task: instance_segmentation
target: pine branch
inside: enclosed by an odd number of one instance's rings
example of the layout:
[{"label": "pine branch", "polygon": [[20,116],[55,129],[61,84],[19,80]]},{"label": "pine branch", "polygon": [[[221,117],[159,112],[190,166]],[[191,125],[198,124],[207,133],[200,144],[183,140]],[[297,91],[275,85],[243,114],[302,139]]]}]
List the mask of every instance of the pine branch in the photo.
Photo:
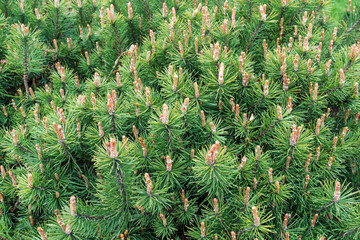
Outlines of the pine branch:
[{"label": "pine branch", "polygon": [[24,38],[24,42],[23,51],[24,57],[23,61],[24,65],[24,72],[23,79],[26,92],[27,100],[31,99],[30,98],[29,88],[28,83],[28,54],[27,56],[28,41],[25,35]]},{"label": "pine branch", "polygon": [[11,213],[14,213],[20,203],[18,200],[15,202],[15,204],[10,210]]},{"label": "pine branch", "polygon": [[66,145],[64,140],[62,140],[64,139],[60,140],[61,145],[62,143],[63,148],[65,151],[65,153],[69,160],[71,159],[71,155],[70,154],[69,149]]},{"label": "pine branch", "polygon": [[349,69],[352,63],[352,59],[350,59],[349,63],[347,65],[343,70],[345,72]]},{"label": "pine branch", "polygon": [[4,8],[5,18],[8,18],[8,0],[5,0],[4,4]]},{"label": "pine branch", "polygon": [[303,0],[302,4],[298,10],[293,16],[289,23],[288,22],[287,26],[290,26],[294,20],[295,20],[297,16],[302,10],[306,5],[307,1]]},{"label": "pine branch", "polygon": [[170,130],[171,130],[169,126],[167,125],[165,125],[166,132],[167,136],[167,140],[170,146],[171,152],[174,152],[174,147],[173,142],[171,137],[171,133]]},{"label": "pine branch", "polygon": [[121,165],[116,162],[116,159],[112,159],[114,160],[114,165],[117,181],[118,179],[118,184],[120,187],[119,191],[122,193],[123,197],[123,202],[126,207],[127,205],[127,200],[126,187],[124,183],[124,175],[122,170]]},{"label": "pine branch", "polygon": [[245,49],[245,52],[247,52],[247,51],[251,45],[254,40],[256,35],[263,24],[265,22],[261,20],[257,27],[253,33],[251,38]]},{"label": "pine branch", "polygon": [[359,227],[358,227],[356,228],[355,228],[349,232],[345,234],[340,235],[342,236],[348,236],[352,235],[358,231],[359,229]]},{"label": "pine branch", "polygon": [[281,20],[284,16],[285,12],[285,6],[282,6],[281,11],[280,18],[280,22]]},{"label": "pine branch", "polygon": [[50,189],[46,189],[43,187],[32,186],[33,189],[42,190],[43,191],[48,190]]},{"label": "pine branch", "polygon": [[260,99],[252,105],[249,109],[249,111],[253,109],[254,107],[265,99],[265,98],[264,94],[261,99]]},{"label": "pine branch", "polygon": [[111,115],[112,132],[115,133],[116,131],[115,119],[115,115],[113,112]]},{"label": "pine branch", "polygon": [[15,146],[21,151],[24,153],[33,153],[22,146],[23,145],[18,144]]},{"label": "pine branch", "polygon": [[134,27],[132,21],[133,20],[129,20],[130,29],[132,38],[135,43]]},{"label": "pine branch", "polygon": [[80,21],[81,25],[85,25],[83,23],[83,16],[82,7],[79,8]]},{"label": "pine branch", "polygon": [[273,129],[276,125],[282,121],[283,120],[279,120],[279,119],[272,125],[271,125],[266,129],[259,135],[253,139],[249,141],[253,142],[263,137],[269,130]]},{"label": "pine branch", "polygon": [[236,235],[240,235],[239,236],[248,231],[252,230],[254,227],[255,226],[252,227],[247,229],[239,230]]},{"label": "pine branch", "polygon": [[38,21],[38,23],[36,29],[35,28],[34,32],[37,32],[40,26],[41,22],[40,18]]},{"label": "pine branch", "polygon": [[35,9],[37,4],[37,0],[34,0],[33,7],[33,12]]},{"label": "pine branch", "polygon": [[335,87],[337,88],[330,89],[324,92],[325,94],[336,91],[340,89],[340,87]]},{"label": "pine branch", "polygon": [[77,213],[76,216],[79,217],[84,218],[88,220],[98,220],[106,218],[106,215],[102,216],[95,216],[84,214]]},{"label": "pine branch", "polygon": [[[249,7],[248,12],[248,17],[250,21],[252,14],[252,0],[248,0],[248,9]],[[220,7],[219,8],[220,10]]]},{"label": "pine branch", "polygon": [[354,29],[360,22],[360,17],[346,32],[344,35],[345,38],[350,32],[354,30]]},{"label": "pine branch", "polygon": [[315,12],[315,16],[316,16],[318,12],[319,12],[323,5],[323,2],[321,2],[321,3],[318,8],[317,8]]},{"label": "pine branch", "polygon": [[117,27],[115,23],[115,22],[111,25],[113,26],[116,37],[117,45],[117,51],[118,55],[122,55],[120,48],[120,44],[121,44],[120,38]]},{"label": "pine branch", "polygon": [[119,62],[119,61],[123,55],[124,54],[128,52],[129,51],[125,51],[121,53],[115,61],[113,66],[112,69],[109,74],[106,78],[106,81],[114,71]]},{"label": "pine branch", "polygon": [[219,215],[220,214],[215,214],[218,219],[220,219],[220,220],[222,224],[225,228],[229,235],[230,233],[231,235],[231,232],[228,226],[225,222]]},{"label": "pine branch", "polygon": [[151,18],[150,11],[147,5],[146,0],[142,0],[143,4],[147,17],[150,22],[151,20]]},{"label": "pine branch", "polygon": [[56,9],[56,13],[55,26],[53,34],[53,39],[56,39],[57,32],[58,28],[59,20],[59,11],[57,7]]},{"label": "pine branch", "polygon": [[9,240],[5,238],[0,235],[0,240]]},{"label": "pine branch", "polygon": [[323,212],[323,211],[334,203],[334,201],[331,201],[329,202],[322,207],[321,209],[313,211],[314,215],[316,213]]}]

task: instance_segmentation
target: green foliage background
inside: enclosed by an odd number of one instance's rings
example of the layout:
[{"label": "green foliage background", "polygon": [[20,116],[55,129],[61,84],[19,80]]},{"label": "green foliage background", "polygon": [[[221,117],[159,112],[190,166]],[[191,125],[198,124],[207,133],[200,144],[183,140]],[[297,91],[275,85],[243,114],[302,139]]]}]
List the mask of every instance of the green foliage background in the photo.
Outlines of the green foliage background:
[{"label": "green foliage background", "polygon": [[[358,1],[352,1],[355,10],[348,10],[349,1],[291,0],[193,1],[167,1],[130,0],[133,12],[129,13],[128,3],[121,0],[3,0],[0,4],[0,176],[0,239],[283,239],[360,239],[360,166],[358,157],[360,153],[360,106],[358,88],[360,76],[360,6]],[[266,4],[266,20],[261,20],[260,8]],[[236,15],[232,26],[232,9],[236,6]],[[309,15],[303,25],[304,11]],[[308,49],[305,44],[305,35],[309,39]],[[280,37],[281,24],[285,29]],[[165,4],[168,12],[163,16]]]}]

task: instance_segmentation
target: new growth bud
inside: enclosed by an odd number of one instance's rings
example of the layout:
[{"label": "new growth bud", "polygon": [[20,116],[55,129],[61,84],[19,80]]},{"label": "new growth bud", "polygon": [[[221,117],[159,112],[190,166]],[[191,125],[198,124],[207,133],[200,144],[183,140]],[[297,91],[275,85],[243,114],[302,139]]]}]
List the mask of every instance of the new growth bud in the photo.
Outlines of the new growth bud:
[{"label": "new growth bud", "polygon": [[337,181],[336,184],[334,194],[334,199],[333,197],[334,202],[339,202],[340,200],[340,182]]},{"label": "new growth bud", "polygon": [[260,225],[260,218],[259,218],[257,210],[255,206],[253,206],[252,209],[252,211],[254,219],[254,225],[255,227],[259,227]]},{"label": "new growth bud", "polygon": [[145,173],[145,177],[147,186],[147,195],[150,196],[152,195],[152,182],[148,173]]}]

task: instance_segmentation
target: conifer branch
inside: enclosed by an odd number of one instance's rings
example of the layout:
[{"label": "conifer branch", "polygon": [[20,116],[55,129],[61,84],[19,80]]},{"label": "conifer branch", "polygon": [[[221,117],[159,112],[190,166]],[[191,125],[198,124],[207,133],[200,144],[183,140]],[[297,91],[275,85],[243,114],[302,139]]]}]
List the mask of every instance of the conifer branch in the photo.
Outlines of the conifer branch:
[{"label": "conifer branch", "polygon": [[35,10],[37,4],[37,0],[34,0],[33,6],[33,10]]},{"label": "conifer branch", "polygon": [[173,141],[171,135],[171,130],[170,126],[166,125],[165,126],[167,136],[167,140],[170,146],[171,151],[174,152],[174,148]]},{"label": "conifer branch", "polygon": [[84,218],[88,220],[98,220],[106,218],[106,214],[105,216],[94,216],[85,214],[77,213],[76,212],[76,216],[82,218]]},{"label": "conifer branch", "polygon": [[340,235],[343,236],[350,236],[357,232],[359,229],[359,227],[358,227],[356,228],[355,228],[349,232],[345,233],[344,232]]},{"label": "conifer branch", "polygon": [[120,48],[121,43],[120,38],[117,27],[115,23],[116,22],[112,23],[112,27],[113,26],[116,37],[117,45],[117,51],[118,55],[122,55],[122,50]]},{"label": "conifer branch", "polygon": [[24,65],[24,72],[23,79],[26,92],[27,99],[29,100],[30,99],[30,95],[28,81],[28,57],[27,53],[28,47],[28,41],[25,35],[24,37],[24,42],[23,51],[24,57],[23,61]]},{"label": "conifer branch", "polygon": [[245,52],[247,52],[247,51],[251,45],[254,40],[256,35],[260,29],[264,22],[264,21],[261,20],[257,27],[253,33],[245,49]]},{"label": "conifer branch", "polygon": [[350,59],[349,63],[347,65],[343,70],[345,72],[349,69],[352,63],[352,59]]},{"label": "conifer branch", "polygon": [[20,203],[19,200],[17,200],[14,205],[10,210],[11,213],[14,213],[17,208],[18,207]]},{"label": "conifer branch", "polygon": [[302,4],[298,10],[293,16],[287,25],[288,26],[290,26],[303,9],[306,5],[307,1],[308,0],[303,0],[302,3]]},{"label": "conifer branch", "polygon": [[318,8],[317,8],[315,12],[315,16],[316,16],[322,7],[323,6],[323,2],[321,2]]},{"label": "conifer branch", "polygon": [[5,0],[4,3],[4,8],[5,18],[8,18],[8,0]]},{"label": "conifer branch", "polygon": [[117,177],[118,184],[120,187],[119,192],[121,192],[123,197],[123,202],[126,207],[127,205],[127,199],[126,188],[124,182],[124,176],[123,171],[120,164],[117,163],[116,159],[112,159],[114,160],[114,166],[116,174],[116,179]]},{"label": "conifer branch", "polygon": [[21,151],[24,153],[32,153],[32,152],[28,150],[21,145],[20,144],[16,144],[16,147]]},{"label": "conifer branch", "polygon": [[228,233],[229,235],[230,233],[231,232],[229,227],[225,222],[223,219],[223,217],[222,219],[218,213],[216,214],[215,214],[217,218],[221,221],[222,224],[225,228]]},{"label": "conifer branch", "polygon": [[62,139],[58,142],[60,142],[65,152],[65,153],[69,160],[71,159],[71,155],[70,154],[69,149],[65,143],[66,142]]},{"label": "conifer branch", "polygon": [[84,25],[83,20],[83,11],[81,6],[79,9],[80,21],[81,25]]},{"label": "conifer branch", "polygon": [[59,20],[59,10],[57,6],[56,9],[56,13],[55,26],[53,34],[53,39],[56,39],[57,32],[58,28]]},{"label": "conifer branch", "polygon": [[[248,18],[250,21],[252,14],[252,0],[247,0],[248,2],[248,9],[249,7],[248,12]],[[220,9],[220,6],[219,7]]]},{"label": "conifer branch", "polygon": [[134,41],[135,42],[134,27],[132,21],[133,20],[129,20],[130,29],[133,42]]},{"label": "conifer branch", "polygon": [[334,201],[331,201],[327,203],[320,209],[313,211],[313,213],[320,213],[324,211],[325,209],[329,207],[333,204],[334,204]]},{"label": "conifer branch", "polygon": [[[20,0],[2,0],[1,6],[7,18],[0,17],[0,56],[0,100],[0,154],[6,164],[0,167],[0,177],[10,189],[0,191],[0,213],[4,237],[23,238],[23,223],[39,228],[26,231],[27,238],[44,240],[54,238],[55,233],[72,238],[131,239],[139,237],[149,239],[192,238],[219,238],[215,234],[220,228],[229,239],[282,238],[289,239],[289,235],[303,231],[298,223],[302,215],[313,216],[309,228],[315,235],[321,231],[340,239],[355,237],[360,229],[351,217],[356,211],[358,185],[355,180],[359,170],[357,160],[360,111],[353,105],[359,95],[358,83],[350,73],[357,73],[355,62],[359,57],[360,43],[346,37],[357,33],[360,22],[350,0],[347,12],[343,14],[344,24],[332,29],[325,27],[337,25],[333,18],[326,19],[328,9],[323,2],[303,0],[291,4],[289,0],[267,1],[265,5],[255,6],[255,0],[237,1],[230,7],[228,1],[164,1],[154,4],[148,0],[127,2],[128,16],[124,16],[125,5],[120,7],[120,1],[77,0],[77,8],[63,0],[55,0],[44,5],[37,0]],[[311,202],[321,202],[319,206],[312,209],[305,206],[310,198],[310,191],[318,194],[311,194]],[[196,196],[186,195],[181,189],[189,184]],[[277,80],[269,97],[269,81],[265,77]],[[48,214],[50,209],[58,209],[55,213],[58,226]],[[304,91],[303,81],[312,81],[309,91]],[[68,204],[62,202],[66,194],[70,196],[70,217]],[[143,34],[149,31],[151,40],[143,43]],[[88,33],[83,36],[82,25],[88,23]],[[75,21],[79,24],[80,33],[71,27]],[[226,205],[219,211],[218,197]],[[337,168],[344,158],[347,168]],[[145,174],[146,190],[139,177]],[[260,212],[250,203],[262,204]],[[22,21],[34,27],[30,33]],[[316,149],[316,160],[312,164],[311,157]],[[343,220],[335,231],[330,228]],[[296,103],[307,100],[293,108],[292,100]],[[249,74],[255,79],[263,79],[249,82]],[[152,12],[160,22],[153,22]],[[342,185],[337,179],[352,183]],[[254,11],[259,7],[261,19]],[[150,176],[157,182],[154,189]],[[278,156],[281,161],[274,161],[272,156]],[[282,105],[287,110],[283,117]],[[318,97],[319,83],[322,95]],[[215,205],[207,203],[212,198]],[[48,127],[51,120],[54,129]],[[77,206],[76,201],[86,203]],[[291,200],[293,205],[283,204]],[[239,194],[234,190],[239,185]],[[293,189],[301,190],[298,195]],[[95,172],[98,178],[94,184]],[[298,179],[299,174],[306,177]]]},{"label": "conifer branch", "polygon": [[143,5],[147,16],[148,20],[151,21],[151,17],[150,10],[147,5],[146,0],[142,0]]},{"label": "conifer branch", "polygon": [[281,20],[284,16],[285,12],[285,7],[287,6],[282,6],[281,11],[280,18],[280,22]]},{"label": "conifer branch", "polygon": [[114,112],[113,114],[112,112],[111,117],[112,131],[113,132],[115,133],[116,131],[115,116]]},{"label": "conifer branch", "polygon": [[274,124],[269,126],[269,127],[265,129],[262,133],[250,141],[253,142],[263,137],[269,130],[273,129],[276,125],[282,121],[283,120],[278,120],[280,119],[276,120]]},{"label": "conifer branch", "polygon": [[360,17],[346,32],[344,35],[345,38],[349,33],[350,35],[350,32],[354,30],[356,26],[360,23]]},{"label": "conifer branch", "polygon": [[0,235],[0,240],[9,240],[5,238]]}]

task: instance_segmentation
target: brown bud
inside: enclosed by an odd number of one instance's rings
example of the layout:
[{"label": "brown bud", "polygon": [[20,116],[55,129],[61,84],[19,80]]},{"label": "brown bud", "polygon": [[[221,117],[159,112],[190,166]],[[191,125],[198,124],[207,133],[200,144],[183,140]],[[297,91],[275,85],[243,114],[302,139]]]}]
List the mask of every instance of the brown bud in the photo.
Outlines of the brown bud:
[{"label": "brown bud", "polygon": [[70,212],[72,216],[75,216],[76,206],[75,202],[76,202],[75,196],[71,196],[70,199]]},{"label": "brown bud", "polygon": [[340,182],[337,181],[336,184],[334,194],[334,202],[339,202],[340,198]]},{"label": "brown bud", "polygon": [[47,240],[47,238],[44,231],[41,227],[37,227],[39,228],[37,229],[40,235],[42,240]]},{"label": "brown bud", "polygon": [[214,204],[214,210],[215,214],[218,214],[219,212],[218,201],[215,197],[213,200]]},{"label": "brown bud", "polygon": [[260,218],[259,218],[257,210],[255,206],[253,206],[252,209],[254,220],[254,225],[255,227],[259,227],[260,225]]},{"label": "brown bud", "polygon": [[205,238],[205,223],[203,222],[201,222],[201,237],[204,238]]},{"label": "brown bud", "polygon": [[311,227],[314,228],[315,226],[316,220],[318,216],[318,214],[316,213],[311,221]]}]

